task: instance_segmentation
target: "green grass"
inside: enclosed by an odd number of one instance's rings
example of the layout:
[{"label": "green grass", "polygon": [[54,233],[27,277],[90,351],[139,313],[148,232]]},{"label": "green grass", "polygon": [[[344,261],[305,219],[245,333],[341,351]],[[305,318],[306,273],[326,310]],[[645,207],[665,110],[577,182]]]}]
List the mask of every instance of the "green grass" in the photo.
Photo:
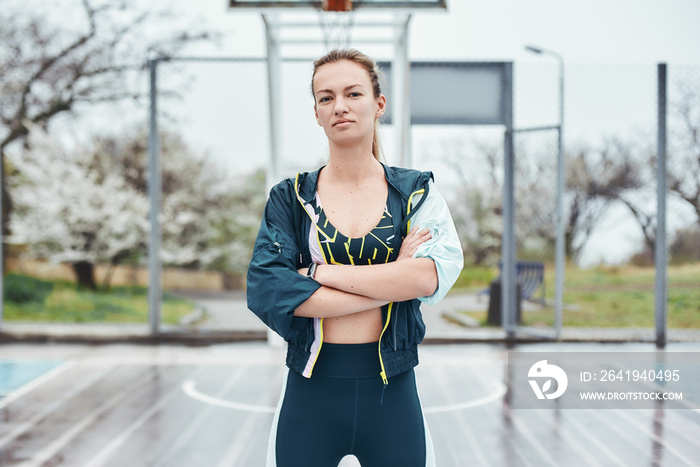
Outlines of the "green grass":
[{"label": "green grass", "polygon": [[[640,268],[628,266],[612,267],[601,267],[583,270],[568,266],[565,275],[563,325],[571,327],[654,327],[654,284],[655,272],[653,268]],[[668,266],[668,327],[673,328],[700,329],[700,264]],[[538,311],[523,311],[523,325],[530,326],[554,326],[554,309],[550,306]],[[547,265],[545,279],[548,305],[554,301],[554,275],[553,266]],[[463,312],[485,324],[487,312]],[[484,288],[489,284],[485,282],[474,286]],[[466,272],[467,277],[472,277],[473,273]]]},{"label": "green grass", "polygon": [[465,266],[453,287],[453,291],[466,292],[475,292],[488,287],[491,281],[498,277],[498,269],[489,267],[479,266]]},{"label": "green grass", "polygon": [[[108,292],[83,290],[77,289],[74,283],[59,281],[52,282],[39,280],[31,277],[10,273],[5,279],[5,319],[11,321],[64,322],[100,322],[123,323],[144,323],[148,321],[147,289],[143,287],[114,287]],[[163,297],[162,310],[162,323],[176,324],[180,318],[192,312],[195,306],[191,302],[165,293]]]}]

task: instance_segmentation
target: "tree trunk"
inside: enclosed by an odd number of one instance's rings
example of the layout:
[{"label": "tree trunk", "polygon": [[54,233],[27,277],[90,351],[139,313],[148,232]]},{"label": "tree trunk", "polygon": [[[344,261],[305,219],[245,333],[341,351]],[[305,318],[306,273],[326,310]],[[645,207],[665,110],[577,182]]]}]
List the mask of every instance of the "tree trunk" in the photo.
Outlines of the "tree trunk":
[{"label": "tree trunk", "polygon": [[6,189],[5,160],[2,143],[0,146],[0,190],[2,190],[2,212],[1,216],[2,242],[1,246],[3,255],[3,259],[1,267],[3,276],[7,271],[7,266],[8,250],[6,240],[10,233],[9,221],[12,208],[12,200],[10,194]]},{"label": "tree trunk", "polygon": [[96,291],[97,287],[95,279],[95,275],[94,266],[92,263],[85,261],[80,261],[72,264],[73,269],[77,279],[78,287]]}]

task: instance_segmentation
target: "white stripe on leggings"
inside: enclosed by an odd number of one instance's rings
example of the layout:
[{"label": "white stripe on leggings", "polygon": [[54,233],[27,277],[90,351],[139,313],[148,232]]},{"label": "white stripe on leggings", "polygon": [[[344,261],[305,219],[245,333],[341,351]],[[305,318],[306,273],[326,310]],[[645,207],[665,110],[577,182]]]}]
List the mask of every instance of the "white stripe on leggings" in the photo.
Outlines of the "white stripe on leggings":
[{"label": "white stripe on leggings", "polygon": [[267,451],[266,467],[277,467],[276,458],[276,438],[279,419],[281,408],[283,403],[286,390],[288,374],[290,370],[286,368],[283,376],[281,392],[275,412],[272,425],[270,432]]}]

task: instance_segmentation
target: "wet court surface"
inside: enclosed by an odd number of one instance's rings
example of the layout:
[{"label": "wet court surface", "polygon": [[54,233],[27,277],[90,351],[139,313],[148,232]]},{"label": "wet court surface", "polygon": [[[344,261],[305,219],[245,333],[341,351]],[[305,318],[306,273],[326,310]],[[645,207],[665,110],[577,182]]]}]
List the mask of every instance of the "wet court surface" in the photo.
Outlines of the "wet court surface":
[{"label": "wet court surface", "polygon": [[[0,466],[263,466],[268,435],[283,376],[284,352],[261,343],[239,343],[204,347],[108,345],[101,346],[8,344],[0,346]],[[415,371],[439,466],[665,466],[700,465],[700,413],[697,409],[589,410],[515,410],[509,407],[505,379],[508,349],[499,344],[463,344],[455,345],[423,345],[420,350],[421,363]],[[651,344],[527,344],[525,351],[604,351],[655,350]],[[700,351],[699,344],[676,344],[669,350]],[[346,460],[340,465],[359,465]]]}]

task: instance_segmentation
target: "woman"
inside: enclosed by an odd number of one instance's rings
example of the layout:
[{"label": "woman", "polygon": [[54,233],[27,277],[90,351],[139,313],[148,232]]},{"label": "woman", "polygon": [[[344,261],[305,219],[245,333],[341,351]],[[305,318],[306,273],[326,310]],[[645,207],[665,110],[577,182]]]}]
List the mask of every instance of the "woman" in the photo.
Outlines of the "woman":
[{"label": "woman", "polygon": [[330,155],[328,164],[315,172],[300,174],[277,185],[271,190],[247,276],[248,307],[288,342],[287,363],[289,370],[272,430],[268,454],[268,466],[336,466],[344,455],[354,454],[363,466],[422,466],[435,464],[431,444],[417,393],[413,369],[418,362],[417,345],[426,333],[419,307],[420,302],[435,303],[443,297],[455,281],[463,265],[462,251],[446,204],[433,185],[431,173],[385,166],[380,161],[378,123],[386,108],[386,99],[381,93],[376,62],[356,50],[334,50],[315,62],[311,87],[316,118],[328,138]]}]

